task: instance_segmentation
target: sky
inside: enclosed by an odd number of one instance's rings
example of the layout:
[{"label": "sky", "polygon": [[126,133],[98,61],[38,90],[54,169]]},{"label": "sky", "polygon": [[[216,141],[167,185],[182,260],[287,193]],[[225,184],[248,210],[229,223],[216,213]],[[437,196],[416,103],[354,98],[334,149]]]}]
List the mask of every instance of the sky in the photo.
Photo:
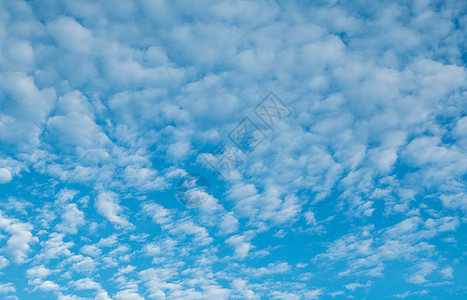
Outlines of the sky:
[{"label": "sky", "polygon": [[86,0],[40,1],[0,0],[0,299],[96,299],[100,300],[191,299],[467,299],[467,4],[464,0],[415,1],[288,1]]}]

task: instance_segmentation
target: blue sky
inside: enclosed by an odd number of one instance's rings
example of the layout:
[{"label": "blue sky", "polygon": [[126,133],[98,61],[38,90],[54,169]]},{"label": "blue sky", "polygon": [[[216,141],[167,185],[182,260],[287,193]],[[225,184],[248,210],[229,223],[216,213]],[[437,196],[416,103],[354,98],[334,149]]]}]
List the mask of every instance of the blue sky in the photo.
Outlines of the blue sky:
[{"label": "blue sky", "polygon": [[465,1],[179,1],[148,0],[132,1],[28,1],[0,0],[0,299],[405,299],[466,299],[467,295],[467,55],[467,6]]}]

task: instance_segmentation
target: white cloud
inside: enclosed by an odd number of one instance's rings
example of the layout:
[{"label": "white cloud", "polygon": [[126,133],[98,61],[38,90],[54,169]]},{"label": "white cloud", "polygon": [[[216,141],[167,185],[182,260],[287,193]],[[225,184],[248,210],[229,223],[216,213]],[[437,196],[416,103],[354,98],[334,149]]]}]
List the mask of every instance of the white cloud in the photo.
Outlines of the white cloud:
[{"label": "white cloud", "polygon": [[226,243],[234,248],[234,254],[236,258],[243,259],[247,257],[250,251],[253,247],[251,243],[248,241],[252,238],[245,235],[235,235],[226,239]]},{"label": "white cloud", "polygon": [[441,276],[445,279],[452,279],[454,278],[453,273],[453,268],[448,266],[449,267],[444,268],[440,270]]},{"label": "white cloud", "polygon": [[437,267],[434,263],[427,261],[425,262],[421,262],[421,263],[417,265],[417,271],[406,280],[410,283],[419,284],[421,284],[426,282],[428,281],[424,278],[427,276],[431,274]]},{"label": "white cloud", "polygon": [[31,268],[26,271],[26,274],[28,278],[33,279],[41,279],[45,278],[54,272],[50,270],[43,265],[39,265]]},{"label": "white cloud", "polygon": [[128,221],[126,216],[121,214],[123,209],[118,203],[118,195],[112,192],[100,192],[94,205],[99,213],[105,217],[108,221],[116,225],[129,229],[133,228],[133,225]]},{"label": "white cloud", "polygon": [[220,224],[219,225],[219,234],[223,235],[227,235],[237,231],[239,227],[239,223],[237,218],[236,218],[232,212],[231,212],[224,215]]},{"label": "white cloud", "polygon": [[69,249],[75,244],[71,241],[67,242],[63,241],[65,235],[61,233],[54,233],[56,232],[49,234],[49,239],[42,243],[43,248],[40,252],[35,258],[39,261],[48,261],[60,258],[64,258],[68,257],[72,255],[72,253]]},{"label": "white cloud", "polygon": [[59,293],[58,298],[60,300],[85,300],[85,298],[80,297],[73,295],[66,295]]},{"label": "white cloud", "polygon": [[57,231],[64,232],[72,234],[76,234],[79,227],[83,226],[85,223],[84,217],[84,213],[78,209],[76,203],[70,203],[65,206],[63,211],[61,215],[62,223],[58,224],[55,228]]},{"label": "white cloud", "polygon": [[95,299],[98,300],[109,300],[113,299],[111,298],[110,297],[106,291],[102,290],[99,291],[98,290],[95,296]]},{"label": "white cloud", "polygon": [[60,290],[60,286],[57,284],[51,281],[48,281],[48,280],[39,284],[36,288],[46,292],[52,291],[56,291]]},{"label": "white cloud", "polygon": [[135,271],[136,267],[135,266],[127,265],[129,266],[119,268],[118,275],[122,275],[131,273]]},{"label": "white cloud", "polygon": [[19,72],[6,72],[0,74],[0,85],[4,91],[10,98],[8,107],[0,112],[0,140],[23,150],[30,150],[39,144],[39,138],[47,115],[51,110],[53,106],[55,98],[55,91],[51,88],[41,90],[36,86],[34,78],[23,73]]},{"label": "white cloud", "polygon": [[421,260],[428,255],[432,255],[435,251],[435,247],[427,242],[429,240],[443,232],[456,230],[459,223],[457,218],[451,217],[445,217],[437,219],[429,219],[425,222],[419,217],[413,217],[386,228],[380,235],[374,235],[373,227],[364,227],[360,228],[361,232],[355,235],[350,234],[339,239],[330,244],[326,253],[318,255],[315,259],[325,259],[331,261],[346,261],[347,269],[339,273],[340,276],[363,275],[374,277],[382,277],[385,262],[403,259],[405,261],[419,263],[417,268],[420,269],[407,280],[416,284],[425,282],[425,276],[429,274],[437,268],[434,262],[425,262]]},{"label": "white cloud", "polygon": [[163,225],[172,222],[172,218],[171,217],[172,213],[171,211],[156,203],[145,203],[142,205],[142,209],[145,213],[151,217],[156,224]]},{"label": "white cloud", "polygon": [[83,278],[78,280],[77,280],[72,283],[76,290],[99,290],[102,288],[101,284],[98,283],[89,278]]},{"label": "white cloud", "polygon": [[47,25],[48,29],[51,34],[56,40],[59,46],[71,52],[76,52],[85,54],[90,52],[92,49],[90,45],[92,41],[92,32],[80,25],[77,21],[72,18],[63,16],[58,18],[52,22]]},{"label": "white cloud", "polygon": [[98,241],[98,246],[105,247],[111,247],[117,244],[118,240],[117,234],[116,236],[115,234],[105,238],[101,238],[99,242]]},{"label": "white cloud", "polygon": [[12,175],[10,171],[6,168],[0,168],[0,184],[10,182],[12,178]]},{"label": "white cloud", "polygon": [[14,293],[16,292],[16,290],[15,286],[11,283],[3,283],[5,284],[0,284],[0,292],[1,294]]},{"label": "white cloud", "polygon": [[95,245],[84,245],[80,250],[82,253],[88,255],[92,257],[96,257],[100,255],[102,252],[100,248]]},{"label": "white cloud", "polygon": [[353,283],[347,284],[346,283],[345,288],[353,292],[354,291],[358,288],[364,287],[368,286],[368,284],[364,285],[358,282]]},{"label": "white cloud", "polygon": [[187,220],[183,220],[176,223],[174,227],[170,231],[170,233],[183,238],[186,234],[187,235],[193,236],[193,242],[198,245],[203,246],[210,244],[214,239],[209,236],[209,232],[205,228],[200,226],[196,224],[192,221]]},{"label": "white cloud", "polygon": [[264,267],[259,268],[255,269],[247,269],[247,274],[251,274],[251,276],[261,276],[287,273],[291,271],[291,267],[287,262],[284,262],[280,263],[271,263]]},{"label": "white cloud", "polygon": [[231,284],[235,292],[236,293],[240,295],[246,299],[260,299],[260,296],[256,294],[255,293],[248,285],[248,283],[246,280],[238,279],[234,279]]},{"label": "white cloud", "polygon": [[9,265],[9,261],[5,258],[6,257],[0,256],[0,270],[4,268]]},{"label": "white cloud", "polygon": [[84,256],[80,254],[76,254],[78,255],[73,255],[63,260],[59,265],[61,267],[67,268],[70,272],[71,271],[78,273],[83,273],[89,276],[89,275],[94,273],[97,268],[97,263],[90,257]]},{"label": "white cloud", "polygon": [[155,256],[161,253],[161,249],[160,248],[157,244],[152,244],[152,243],[150,244],[146,244],[143,248],[143,253],[148,256]]},{"label": "white cloud", "polygon": [[1,210],[0,212],[0,229],[6,232],[11,235],[6,242],[6,247],[3,249],[12,256],[14,262],[19,263],[23,263],[27,261],[27,256],[31,249],[30,245],[34,243],[38,242],[38,238],[34,236],[31,232],[33,228],[31,224],[27,223],[23,223],[16,219],[12,219],[5,216]]},{"label": "white cloud", "polygon": [[[451,252],[438,245],[456,237],[456,244],[464,243],[456,233],[465,222],[467,207],[465,178],[467,165],[466,68],[463,52],[466,26],[458,0],[436,5],[424,1],[370,5],[333,1],[326,3],[247,1],[200,2],[190,8],[182,2],[144,1],[101,1],[57,4],[20,1],[0,2],[0,167],[0,182],[5,193],[0,220],[0,238],[4,243],[0,264],[3,273],[11,270],[9,263],[26,263],[34,250],[38,253],[27,267],[26,278],[34,287],[60,299],[84,299],[64,292],[66,288],[92,289],[89,297],[99,299],[178,298],[197,299],[250,298],[315,299],[328,292],[324,287],[306,288],[313,264],[308,265],[306,273],[290,266],[295,251],[302,252],[309,239],[298,236],[319,234],[325,250],[312,261],[326,264],[326,278],[341,277],[348,280],[347,292],[357,291],[365,277],[383,277],[397,269],[409,282],[426,285],[435,274],[457,286]],[[213,194],[206,197],[202,207],[183,210],[173,197],[174,181],[186,169],[203,169],[199,154],[222,140],[243,160],[223,183],[213,178]],[[247,157],[227,139],[228,133],[247,115],[264,130],[268,138]],[[272,89],[292,111],[292,116],[276,121],[273,129],[267,129],[251,110]],[[60,188],[71,185],[87,198],[98,192],[92,207],[85,201],[72,201],[78,192]],[[279,274],[261,282],[251,274],[238,279],[238,269],[264,276]],[[394,297],[424,296],[428,291],[401,292]],[[111,297],[101,287],[113,272]],[[148,259],[155,267],[135,274]],[[252,268],[253,259],[275,259]],[[269,238],[278,245],[262,248]],[[395,263],[408,268],[386,268]],[[297,242],[291,252],[289,238]],[[218,265],[230,264],[216,273]],[[16,290],[20,297],[30,291]],[[288,255],[278,260],[279,251]],[[232,290],[222,287],[230,281]]]},{"label": "white cloud", "polygon": [[120,291],[115,295],[115,299],[120,300],[144,300],[144,298],[139,294],[135,291],[131,290],[122,290],[124,291]]}]

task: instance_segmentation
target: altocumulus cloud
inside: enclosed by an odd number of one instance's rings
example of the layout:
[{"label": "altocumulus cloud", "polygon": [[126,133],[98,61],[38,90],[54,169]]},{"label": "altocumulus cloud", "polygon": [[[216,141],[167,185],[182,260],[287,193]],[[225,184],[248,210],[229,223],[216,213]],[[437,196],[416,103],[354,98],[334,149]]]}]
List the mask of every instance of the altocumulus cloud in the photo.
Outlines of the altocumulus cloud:
[{"label": "altocumulus cloud", "polygon": [[[462,299],[466,298],[467,144],[467,70],[466,65],[467,7],[463,1],[309,1],[150,1],[33,1],[5,0],[0,5],[0,299],[300,299],[412,297]],[[186,207],[175,198],[178,180],[191,173],[205,174],[212,187],[194,207]],[[262,141],[247,151],[238,139],[243,124],[250,124]],[[205,159],[218,159],[220,153],[234,168],[218,175],[213,164],[205,164]],[[267,102],[271,90],[277,102]]]}]

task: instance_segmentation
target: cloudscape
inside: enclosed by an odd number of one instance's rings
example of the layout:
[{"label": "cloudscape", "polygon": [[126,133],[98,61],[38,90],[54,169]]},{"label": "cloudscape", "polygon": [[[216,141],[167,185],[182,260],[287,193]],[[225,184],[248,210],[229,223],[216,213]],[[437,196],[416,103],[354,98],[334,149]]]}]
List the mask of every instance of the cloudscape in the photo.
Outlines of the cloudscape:
[{"label": "cloudscape", "polygon": [[464,0],[356,1],[337,0],[297,1],[79,0],[0,0],[0,299],[97,299],[101,300],[184,299],[467,299],[467,4]]}]

